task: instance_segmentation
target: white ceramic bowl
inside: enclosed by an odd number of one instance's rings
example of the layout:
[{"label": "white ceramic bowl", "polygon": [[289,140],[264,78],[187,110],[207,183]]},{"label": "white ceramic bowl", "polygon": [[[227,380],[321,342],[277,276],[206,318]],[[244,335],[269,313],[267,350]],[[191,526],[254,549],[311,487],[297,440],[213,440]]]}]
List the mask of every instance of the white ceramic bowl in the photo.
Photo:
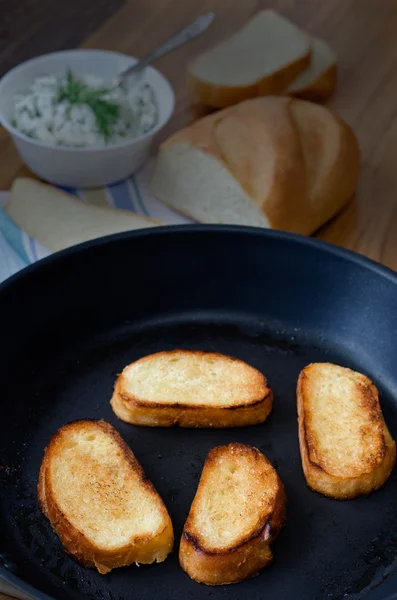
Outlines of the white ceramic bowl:
[{"label": "white ceramic bowl", "polygon": [[158,101],[159,115],[157,126],[142,136],[125,140],[120,143],[98,148],[77,148],[58,146],[34,140],[20,132],[11,124],[11,118],[14,95],[28,89],[36,77],[47,74],[63,75],[69,67],[76,75],[93,74],[110,81],[116,74],[137,61],[137,59],[123,54],[101,50],[72,50],[48,54],[30,60],[9,71],[0,81],[0,122],[10,134],[21,157],[28,167],[40,177],[54,184],[82,188],[103,186],[126,178],[138,169],[148,157],[153,136],[164,126],[171,116],[174,108],[174,93],[167,79],[156,69],[148,67],[145,73],[145,79],[154,89]]}]

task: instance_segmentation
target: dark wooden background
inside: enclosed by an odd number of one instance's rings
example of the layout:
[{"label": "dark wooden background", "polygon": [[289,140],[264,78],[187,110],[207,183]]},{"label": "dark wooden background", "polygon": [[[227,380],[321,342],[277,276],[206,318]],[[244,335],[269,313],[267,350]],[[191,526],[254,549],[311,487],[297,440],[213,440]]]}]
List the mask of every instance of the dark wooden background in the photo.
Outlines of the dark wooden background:
[{"label": "dark wooden background", "polygon": [[0,0],[0,76],[14,66],[34,56],[49,52],[77,46],[89,35],[108,19],[124,4],[123,0]]}]

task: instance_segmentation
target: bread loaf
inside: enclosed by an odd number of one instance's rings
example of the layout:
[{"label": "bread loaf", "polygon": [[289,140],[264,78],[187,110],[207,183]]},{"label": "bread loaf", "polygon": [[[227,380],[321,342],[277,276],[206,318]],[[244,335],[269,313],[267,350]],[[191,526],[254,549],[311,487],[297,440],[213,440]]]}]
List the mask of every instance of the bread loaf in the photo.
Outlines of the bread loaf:
[{"label": "bread loaf", "polygon": [[327,108],[298,99],[283,97],[265,97],[252,99],[209,115],[173,135],[161,145],[151,186],[153,193],[168,205],[200,222],[247,225],[269,227],[302,234],[311,234],[339,211],[353,194],[359,173],[360,154],[356,138],[349,126]]}]

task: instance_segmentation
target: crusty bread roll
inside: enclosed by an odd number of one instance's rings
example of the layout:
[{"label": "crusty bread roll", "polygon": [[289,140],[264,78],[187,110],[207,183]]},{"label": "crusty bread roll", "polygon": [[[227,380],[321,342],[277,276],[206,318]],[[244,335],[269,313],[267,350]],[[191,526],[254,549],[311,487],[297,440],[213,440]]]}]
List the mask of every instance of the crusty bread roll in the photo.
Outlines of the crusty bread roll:
[{"label": "crusty bread roll", "polygon": [[222,108],[252,97],[282,93],[294,80],[301,73],[309,66],[311,54],[311,41],[309,36],[292,23],[274,11],[269,9],[260,12],[240,30],[232,36],[194,59],[188,69],[188,82],[193,102]]},{"label": "crusty bread roll", "polygon": [[151,188],[155,195],[173,208],[200,222],[234,224],[268,227],[304,234],[311,234],[340,210],[353,194],[358,178],[360,158],[356,137],[348,125],[332,112],[324,107],[298,99],[283,97],[266,97],[252,99],[210,115],[173,135],[161,145]]},{"label": "crusty bread roll", "polygon": [[330,98],[334,91],[336,86],[337,68],[336,55],[326,42],[317,38],[312,38],[312,53],[310,67],[296,78],[286,91],[287,94],[304,99],[317,102],[324,102]]}]

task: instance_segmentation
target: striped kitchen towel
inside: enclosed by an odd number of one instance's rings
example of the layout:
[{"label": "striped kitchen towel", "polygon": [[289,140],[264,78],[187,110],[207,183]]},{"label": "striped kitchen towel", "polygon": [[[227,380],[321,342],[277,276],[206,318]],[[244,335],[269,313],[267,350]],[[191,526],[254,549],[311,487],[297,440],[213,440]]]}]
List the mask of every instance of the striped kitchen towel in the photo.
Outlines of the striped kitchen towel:
[{"label": "striped kitchen towel", "polygon": [[[48,250],[44,248],[35,240],[30,236],[21,230],[8,216],[4,210],[0,208],[0,282],[24,267],[49,254]],[[1,201],[5,202],[6,198],[3,194]]]},{"label": "striped kitchen towel", "polygon": [[[182,224],[191,223],[191,220],[173,211],[155,198],[150,192],[148,187],[154,163],[150,161],[135,175],[126,180],[101,189],[83,190],[72,188],[62,188],[67,192],[73,194],[82,201],[99,206],[105,206],[127,210],[159,220],[166,224]],[[21,231],[17,225],[12,221],[1,207],[5,205],[8,196],[8,192],[0,192],[0,282],[4,280],[22,268],[49,254],[48,250],[42,246],[26,232]]]}]

